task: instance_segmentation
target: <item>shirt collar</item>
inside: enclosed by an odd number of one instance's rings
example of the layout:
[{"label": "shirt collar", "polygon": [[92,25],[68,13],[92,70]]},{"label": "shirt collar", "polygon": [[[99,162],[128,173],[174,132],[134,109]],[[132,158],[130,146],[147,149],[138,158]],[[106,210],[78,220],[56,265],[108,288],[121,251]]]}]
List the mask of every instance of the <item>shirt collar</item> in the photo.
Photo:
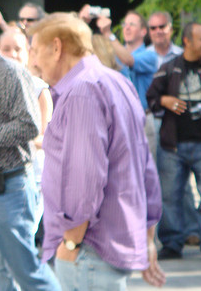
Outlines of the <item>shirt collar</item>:
[{"label": "shirt collar", "polygon": [[[172,54],[177,55],[181,54],[182,50],[182,48],[178,46],[177,46],[172,42],[171,41],[169,48],[169,49],[166,55],[168,55]],[[148,49],[152,51],[155,51],[156,52],[155,48],[153,44],[152,44],[148,46]]]},{"label": "shirt collar", "polygon": [[168,52],[167,51],[167,55],[169,55],[173,53],[175,54],[176,52],[175,48],[172,42],[171,41]]},{"label": "shirt collar", "polygon": [[88,56],[81,58],[81,59],[73,68],[65,74],[63,78],[58,81],[56,85],[52,87],[53,92],[56,92],[57,96],[63,95],[62,94],[65,90],[66,92],[66,84],[68,84],[69,89],[75,77],[85,68],[91,63],[95,61],[97,62],[98,58],[94,55],[90,55],[92,56]]}]

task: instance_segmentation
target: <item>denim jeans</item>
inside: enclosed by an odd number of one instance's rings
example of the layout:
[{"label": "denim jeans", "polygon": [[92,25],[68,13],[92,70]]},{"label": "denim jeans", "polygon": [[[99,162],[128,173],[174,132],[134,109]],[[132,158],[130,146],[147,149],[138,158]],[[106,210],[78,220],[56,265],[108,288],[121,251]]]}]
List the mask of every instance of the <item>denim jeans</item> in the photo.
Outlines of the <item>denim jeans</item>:
[{"label": "denim jeans", "polygon": [[105,262],[94,252],[92,248],[86,245],[83,245],[80,250],[79,254],[75,262],[71,262],[65,261],[58,259],[55,260],[55,270],[58,277],[60,281],[63,291],[109,291],[113,290],[118,291],[126,291],[127,287],[126,282],[127,276],[131,274],[131,272],[117,269],[114,268]]},{"label": "denim jeans", "polygon": [[[176,251],[181,252],[185,239],[185,231],[184,212],[185,210],[184,205],[185,187],[189,180],[190,171],[195,174],[198,191],[201,193],[201,143],[189,142],[178,143],[177,152],[160,149],[160,153],[158,163],[158,167],[162,190],[163,200],[163,212],[161,220],[159,224],[158,233],[159,238],[163,245]],[[201,216],[198,210],[197,211],[194,206],[194,218],[196,223],[199,227],[199,236],[201,231]]]},{"label": "denim jeans", "polygon": [[0,291],[20,291],[20,290],[17,286],[16,282],[14,282],[14,281],[7,265],[0,252]]},{"label": "denim jeans", "polygon": [[13,291],[17,290],[13,284],[13,278],[18,282],[22,290],[27,291],[34,291],[38,290],[45,291],[61,291],[61,288],[51,268],[46,264],[42,264],[37,255],[34,238],[36,227],[36,209],[38,201],[38,193],[32,169],[29,169],[26,174],[22,174],[6,179],[5,184],[5,192],[0,197],[0,255],[3,257],[0,257],[0,291]]},{"label": "denim jeans", "polygon": [[[184,203],[183,208],[184,206],[184,221],[185,225],[184,230],[184,235],[185,239],[190,236],[193,235],[199,236],[200,230],[200,225],[198,224],[196,211],[194,205],[194,199],[191,188],[190,181],[188,181],[185,188],[185,192],[183,201]],[[160,137],[159,132],[161,127],[162,119],[160,118],[154,118],[155,129],[156,133],[157,141],[157,162],[159,159],[160,152],[161,150],[160,141]],[[157,166],[158,168],[158,163]]]}]

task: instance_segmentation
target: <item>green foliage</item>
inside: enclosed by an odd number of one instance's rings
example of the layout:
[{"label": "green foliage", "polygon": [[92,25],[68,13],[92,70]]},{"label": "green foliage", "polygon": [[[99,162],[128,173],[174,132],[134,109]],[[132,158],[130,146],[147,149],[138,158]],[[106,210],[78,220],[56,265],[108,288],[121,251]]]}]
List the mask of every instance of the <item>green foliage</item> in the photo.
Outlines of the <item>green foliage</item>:
[{"label": "green foliage", "polygon": [[178,44],[179,45],[181,45],[181,35],[183,27],[186,22],[195,20],[199,22],[201,22],[201,1],[199,0],[181,0],[177,1],[173,0],[145,0],[142,4],[137,7],[136,11],[140,13],[148,20],[150,14],[151,14],[156,11],[168,11],[171,15],[173,19],[173,29],[174,33],[173,36],[174,42]]},{"label": "green foliage", "polygon": [[[142,4],[138,6],[135,10],[136,11],[143,15],[146,21],[152,13],[156,11],[167,11],[171,14],[173,21],[173,29],[174,33],[173,35],[173,39],[176,44],[181,45],[181,35],[183,27],[186,22],[192,21],[196,21],[201,23],[201,0],[144,0]],[[116,25],[113,30],[120,37],[121,41],[123,38],[122,36],[121,25]],[[135,0],[126,0],[130,3],[135,7]]]}]

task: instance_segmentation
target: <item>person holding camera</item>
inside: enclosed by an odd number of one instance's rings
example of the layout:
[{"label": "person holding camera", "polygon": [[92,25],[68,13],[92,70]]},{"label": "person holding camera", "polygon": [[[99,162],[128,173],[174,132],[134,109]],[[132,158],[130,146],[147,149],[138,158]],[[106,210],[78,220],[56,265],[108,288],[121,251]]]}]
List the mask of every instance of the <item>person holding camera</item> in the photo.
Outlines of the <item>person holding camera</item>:
[{"label": "person holding camera", "polygon": [[156,139],[154,123],[154,118],[152,113],[148,106],[146,98],[146,93],[153,79],[153,75],[157,70],[157,57],[156,53],[146,49],[145,45],[144,40],[147,34],[147,25],[145,20],[142,15],[135,11],[131,10],[126,13],[122,26],[123,36],[125,45],[121,44],[117,37],[113,34],[111,30],[112,20],[109,18],[104,16],[100,16],[97,21],[97,26],[99,27],[100,31],[106,38],[110,40],[122,68],[121,73],[131,80],[136,89],[146,116],[145,132],[149,142],[149,146],[155,160],[156,160]]},{"label": "person holding camera", "polygon": [[[163,200],[163,214],[159,226],[158,236],[161,241],[163,246],[159,253],[159,259],[174,258],[181,258],[185,239],[184,234],[184,211],[183,207],[184,189],[188,181],[191,170],[195,174],[198,190],[201,194],[201,109],[201,44],[200,40],[201,36],[201,25],[195,22],[191,22],[186,25],[183,31],[182,38],[182,42],[184,49],[184,53],[172,60],[164,64],[155,75],[154,79],[147,93],[148,102],[151,109],[155,112],[165,108],[160,134],[160,141],[162,147],[158,162],[158,168],[161,181]],[[201,224],[201,216],[197,210],[197,219],[200,226]]]}]

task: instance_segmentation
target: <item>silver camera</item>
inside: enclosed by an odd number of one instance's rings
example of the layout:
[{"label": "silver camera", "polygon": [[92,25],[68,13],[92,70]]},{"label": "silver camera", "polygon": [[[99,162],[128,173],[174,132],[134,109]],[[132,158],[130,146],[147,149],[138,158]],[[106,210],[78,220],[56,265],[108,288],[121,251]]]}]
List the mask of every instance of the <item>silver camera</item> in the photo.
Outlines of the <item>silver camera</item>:
[{"label": "silver camera", "polygon": [[193,107],[191,106],[189,110],[190,114],[192,120],[197,120],[201,118],[201,103],[199,103],[194,106]]},{"label": "silver camera", "polygon": [[101,16],[103,16],[109,18],[110,18],[111,14],[110,9],[108,8],[103,8],[99,6],[90,6],[89,13],[90,17],[93,18],[97,18]]}]

